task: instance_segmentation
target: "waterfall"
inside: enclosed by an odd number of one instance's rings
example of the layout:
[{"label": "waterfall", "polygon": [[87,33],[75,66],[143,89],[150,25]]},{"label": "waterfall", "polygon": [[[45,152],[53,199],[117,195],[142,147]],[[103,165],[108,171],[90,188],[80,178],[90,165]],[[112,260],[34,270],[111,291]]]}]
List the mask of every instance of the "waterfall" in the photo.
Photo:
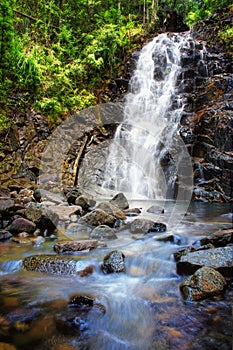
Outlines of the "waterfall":
[{"label": "waterfall", "polygon": [[189,49],[190,42],[189,34],[160,34],[141,49],[136,68],[130,81],[129,87],[124,106],[124,122],[118,126],[110,148],[107,160],[102,188],[106,190],[111,190],[130,194],[131,198],[140,198],[161,199],[168,198],[173,190],[175,179],[174,171],[167,177],[161,166],[165,159],[167,163],[174,163],[170,151],[172,140],[177,132],[177,128],[183,108],[183,102],[176,83],[181,67],[180,61],[182,50]]}]

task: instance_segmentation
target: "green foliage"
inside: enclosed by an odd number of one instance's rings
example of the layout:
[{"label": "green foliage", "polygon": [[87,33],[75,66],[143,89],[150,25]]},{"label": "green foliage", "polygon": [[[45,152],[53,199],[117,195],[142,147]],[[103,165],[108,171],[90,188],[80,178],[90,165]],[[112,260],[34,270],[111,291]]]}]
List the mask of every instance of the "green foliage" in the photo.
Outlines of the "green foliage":
[{"label": "green foliage", "polygon": [[[52,124],[56,124],[72,112],[88,107],[96,101],[94,91],[98,90],[112,74],[117,74],[119,67],[129,51],[133,50],[136,40],[150,32],[156,32],[158,23],[157,21],[159,12],[165,15],[175,12],[180,13],[190,26],[197,21],[204,18],[215,9],[228,4],[230,0],[147,0],[143,1],[139,0],[130,1],[126,0],[113,1],[93,0],[38,0],[34,1],[14,0],[3,0],[0,5],[0,106],[7,114],[7,97],[14,93],[29,93],[34,103],[34,108],[40,112],[48,116]],[[220,34],[221,40],[229,45],[232,33],[230,28]],[[3,117],[1,125],[5,125]]]},{"label": "green foliage", "polygon": [[10,121],[5,114],[0,114],[0,133],[1,133],[5,130],[9,129],[11,125],[11,122]]},{"label": "green foliage", "polygon": [[218,34],[218,35],[223,43],[224,43],[230,54],[231,53],[232,55],[233,51],[233,28],[229,26],[224,29],[225,30],[220,30]]}]

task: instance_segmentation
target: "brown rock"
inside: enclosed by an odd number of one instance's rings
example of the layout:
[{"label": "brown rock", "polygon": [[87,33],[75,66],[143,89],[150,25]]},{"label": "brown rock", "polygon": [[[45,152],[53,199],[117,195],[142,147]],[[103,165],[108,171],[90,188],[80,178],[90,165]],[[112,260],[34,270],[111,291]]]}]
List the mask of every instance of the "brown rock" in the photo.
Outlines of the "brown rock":
[{"label": "brown rock", "polygon": [[192,276],[190,276],[183,281],[180,286],[180,289],[183,295],[184,299],[195,301],[201,300],[207,298],[222,294],[224,291],[227,284],[225,279],[219,272],[212,268],[206,267],[202,267],[195,272]]},{"label": "brown rock", "polygon": [[95,209],[89,213],[88,213],[79,219],[79,223],[83,224],[84,223],[85,223],[91,226],[107,225],[111,227],[113,227],[116,221],[116,218],[113,216],[100,209],[97,208]]},{"label": "brown rock", "polygon": [[126,219],[126,217],[124,213],[119,208],[112,204],[107,202],[102,202],[97,205],[96,208],[100,209],[113,216],[117,219],[124,220]]},{"label": "brown rock", "polygon": [[215,232],[211,235],[209,237],[205,237],[200,240],[201,244],[203,245],[211,243],[212,244],[216,247],[221,247],[225,246],[230,243],[233,243],[233,228],[229,229],[228,229]]},{"label": "brown rock", "polygon": [[7,231],[8,230],[14,234],[17,234],[23,232],[32,233],[35,231],[36,227],[35,223],[32,222],[24,218],[17,218],[7,227]]},{"label": "brown rock", "polygon": [[90,251],[96,248],[98,244],[98,241],[96,240],[81,240],[79,241],[63,241],[57,242],[54,246],[54,250],[56,253],[63,254],[70,254],[81,251],[86,250]]}]

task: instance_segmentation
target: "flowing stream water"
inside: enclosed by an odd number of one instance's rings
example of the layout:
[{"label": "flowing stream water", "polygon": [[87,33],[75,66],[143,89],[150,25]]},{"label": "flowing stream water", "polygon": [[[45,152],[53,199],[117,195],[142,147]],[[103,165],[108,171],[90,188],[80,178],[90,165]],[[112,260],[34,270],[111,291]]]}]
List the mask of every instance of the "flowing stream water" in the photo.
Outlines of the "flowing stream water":
[{"label": "flowing stream water", "polygon": [[[126,102],[124,123],[119,126],[111,148],[104,186],[106,190],[122,191],[132,195],[129,202],[131,208],[138,207],[143,208],[140,217],[147,218],[167,224],[167,234],[174,234],[174,242],[161,241],[155,234],[133,236],[130,231],[130,223],[134,218],[128,218],[125,226],[117,232],[118,239],[106,241],[106,247],[100,247],[88,253],[83,253],[75,257],[82,262],[92,264],[95,268],[93,273],[85,277],[54,275],[26,271],[22,269],[22,258],[35,254],[55,254],[53,250],[54,242],[48,241],[38,246],[22,245],[9,241],[0,244],[0,341],[14,345],[17,350],[127,350],[163,350],[184,349],[203,350],[213,348],[230,349],[228,342],[231,331],[231,304],[232,295],[228,291],[223,298],[193,303],[184,302],[178,287],[183,278],[177,274],[173,253],[178,250],[219,229],[231,227],[231,209],[229,204],[189,203],[189,215],[183,216],[187,210],[187,200],[180,204],[181,211],[174,210],[177,201],[167,200],[171,193],[175,181],[172,177],[171,185],[161,169],[160,160],[169,151],[174,157],[179,172],[179,159],[171,149],[171,144],[176,134],[177,127],[183,107],[183,103],[176,86],[176,78],[180,71],[180,54],[182,50],[188,50],[191,41],[187,35],[171,35],[161,34],[142,49],[135,72],[131,81],[131,89]],[[104,275],[100,268],[103,258],[113,249],[121,250],[125,256],[126,272]],[[101,307],[94,307],[86,313],[68,306],[68,302],[71,296],[76,294],[93,295]],[[151,214],[147,212],[147,207],[155,203],[159,207],[165,207],[164,213]],[[89,239],[89,233],[70,234],[69,239]]]}]

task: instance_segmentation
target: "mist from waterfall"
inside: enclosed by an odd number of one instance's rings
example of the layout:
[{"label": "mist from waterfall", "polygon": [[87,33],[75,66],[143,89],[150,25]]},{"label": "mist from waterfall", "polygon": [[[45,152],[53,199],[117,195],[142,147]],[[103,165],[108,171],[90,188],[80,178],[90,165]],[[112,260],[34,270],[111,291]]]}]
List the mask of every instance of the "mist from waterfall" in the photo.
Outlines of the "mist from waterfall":
[{"label": "mist from waterfall", "polygon": [[181,70],[180,61],[182,50],[186,49],[190,46],[189,34],[160,34],[146,45],[142,49],[138,58],[137,65],[129,84],[129,91],[127,94],[124,109],[124,122],[118,126],[110,148],[106,166],[102,188],[106,190],[111,190],[130,194],[131,198],[145,197],[151,199],[165,199],[168,195],[168,189],[174,188],[175,175],[171,174],[170,178],[166,180],[161,164],[162,159],[168,155],[170,146],[174,136],[177,132],[177,128],[183,108],[182,97],[178,94],[176,80]]}]

